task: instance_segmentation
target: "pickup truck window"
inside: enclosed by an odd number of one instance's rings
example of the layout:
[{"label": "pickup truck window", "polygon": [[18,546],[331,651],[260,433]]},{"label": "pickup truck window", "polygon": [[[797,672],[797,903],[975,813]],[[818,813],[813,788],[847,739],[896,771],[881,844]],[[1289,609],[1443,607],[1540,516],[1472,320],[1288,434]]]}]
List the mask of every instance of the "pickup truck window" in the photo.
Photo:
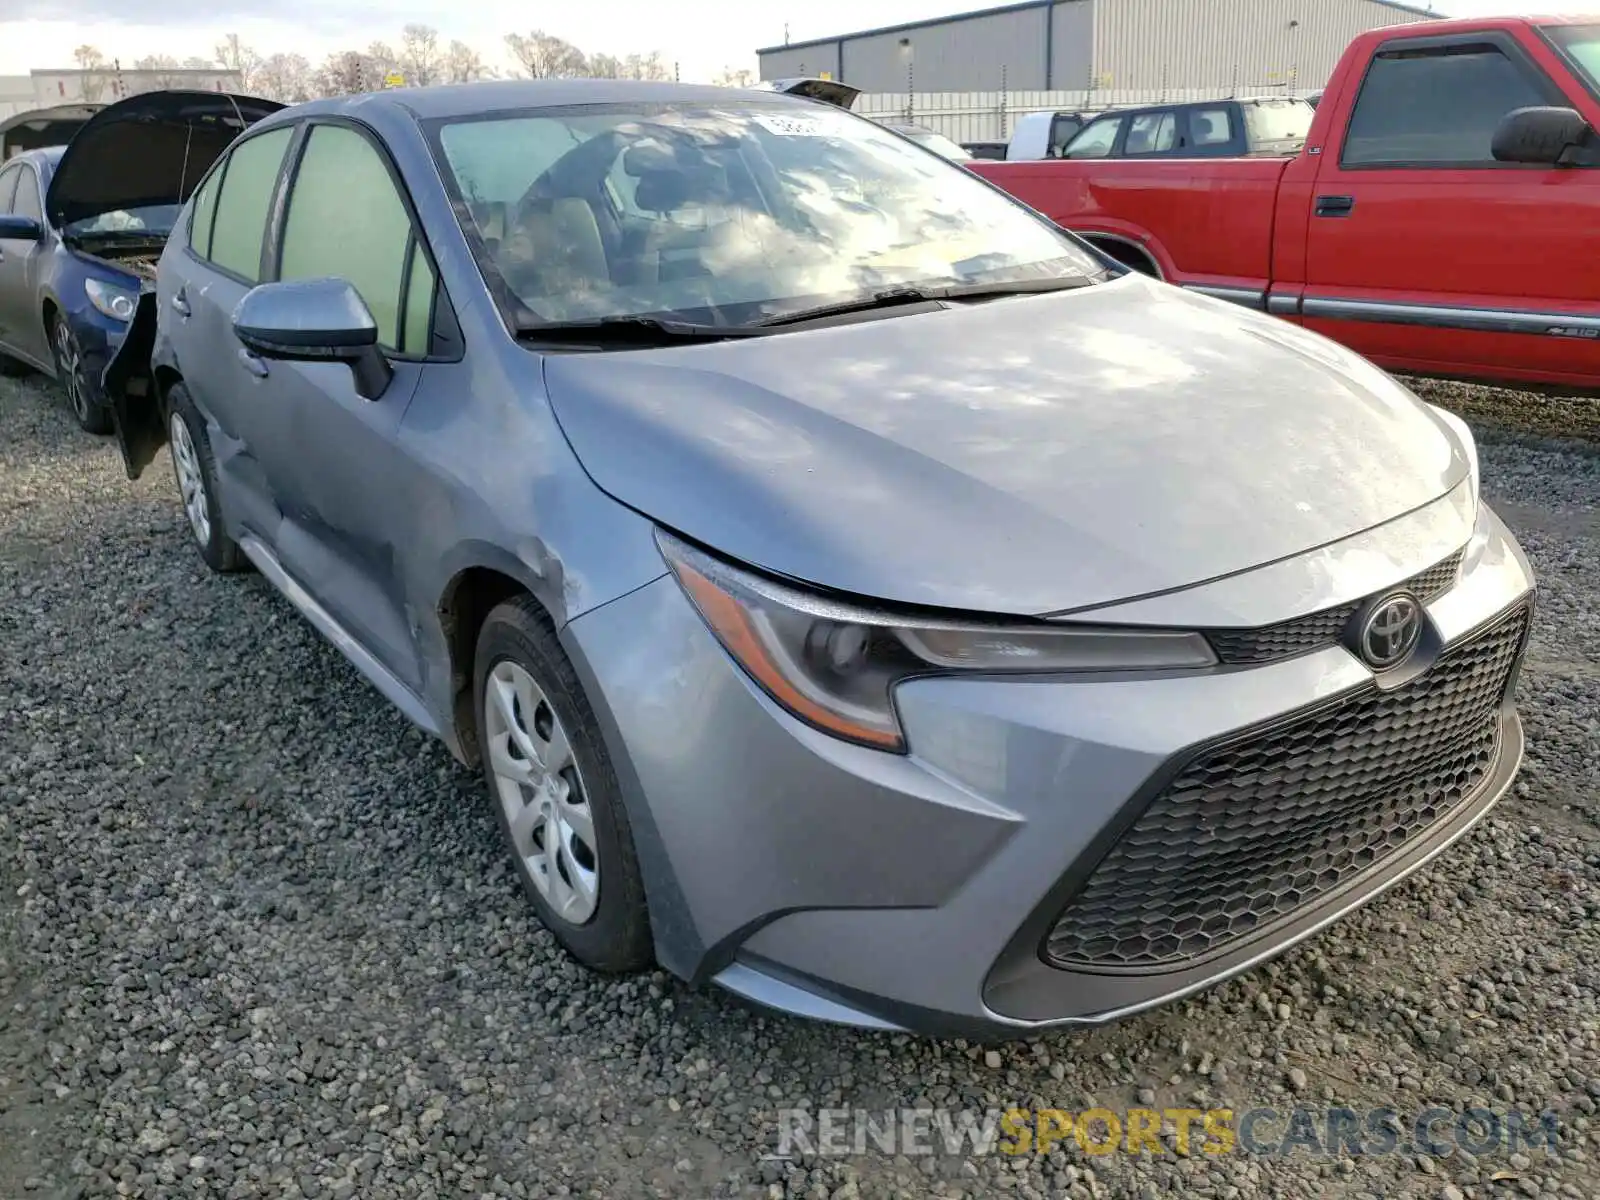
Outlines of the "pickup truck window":
[{"label": "pickup truck window", "polygon": [[1140,114],[1131,118],[1123,153],[1131,156],[1169,152],[1176,142],[1176,117],[1172,111]]},{"label": "pickup truck window", "polygon": [[1190,114],[1191,139],[1196,147],[1214,146],[1231,142],[1234,137],[1231,114],[1226,108],[1192,110]]},{"label": "pickup truck window", "polygon": [[1363,82],[1349,124],[1340,165],[1389,168],[1498,165],[1491,152],[1492,133],[1506,113],[1519,107],[1546,104],[1546,88],[1494,44],[1468,44],[1382,53],[1374,59]]},{"label": "pickup truck window", "polygon": [[1600,99],[1600,24],[1547,27],[1544,31],[1572,65],[1591,93]]},{"label": "pickup truck window", "polygon": [[1068,146],[1062,157],[1072,159],[1095,159],[1108,157],[1112,152],[1123,122],[1123,117],[1101,117],[1084,128]]}]

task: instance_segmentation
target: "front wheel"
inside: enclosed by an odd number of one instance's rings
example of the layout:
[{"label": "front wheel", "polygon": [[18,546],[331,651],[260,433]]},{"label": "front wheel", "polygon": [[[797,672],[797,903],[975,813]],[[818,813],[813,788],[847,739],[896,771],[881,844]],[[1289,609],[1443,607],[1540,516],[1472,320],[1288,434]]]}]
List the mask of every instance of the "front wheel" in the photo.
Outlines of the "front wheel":
[{"label": "front wheel", "polygon": [[59,312],[55,315],[52,332],[52,345],[57,377],[79,426],[87,432],[99,435],[110,433],[112,429],[111,415],[108,408],[97,400],[95,386],[86,369],[82,352],[66,314]]},{"label": "front wheel", "polygon": [[520,880],[547,928],[574,957],[593,969],[613,973],[642,969],[653,957],[643,884],[617,778],[589,704],[574,671],[539,608],[528,598],[500,604],[488,617],[479,636],[474,675],[477,727],[485,776]]}]

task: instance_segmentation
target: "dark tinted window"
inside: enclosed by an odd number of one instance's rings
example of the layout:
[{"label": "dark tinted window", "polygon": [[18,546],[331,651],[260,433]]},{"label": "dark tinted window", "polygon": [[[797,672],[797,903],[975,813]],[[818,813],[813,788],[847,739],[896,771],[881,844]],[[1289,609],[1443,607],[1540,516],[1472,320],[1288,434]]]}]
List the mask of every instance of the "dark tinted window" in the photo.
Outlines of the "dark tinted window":
[{"label": "dark tinted window", "polygon": [[1189,114],[1190,138],[1196,148],[1214,147],[1226,145],[1234,140],[1233,122],[1230,110],[1226,108],[1192,109]]},{"label": "dark tinted window", "polygon": [[0,173],[0,213],[10,214],[12,210],[12,200],[17,178],[20,173],[20,167],[12,167]]},{"label": "dark tinted window", "polygon": [[30,168],[24,167],[19,173],[16,191],[12,203],[12,212],[18,216],[29,217],[43,224],[43,216],[36,173]]},{"label": "dark tinted window", "polygon": [[1364,81],[1351,120],[1341,159],[1345,165],[1391,164],[1395,166],[1494,163],[1490,148],[1494,129],[1507,112],[1520,107],[1546,103],[1542,89],[1497,47],[1471,44],[1438,51],[1386,53],[1374,60]]},{"label": "dark tinted window", "polygon": [[1123,117],[1116,116],[1099,118],[1084,128],[1073,140],[1064,152],[1063,157],[1073,159],[1085,159],[1104,158],[1110,155],[1123,122]]},{"label": "dark tinted window", "polygon": [[1131,117],[1123,153],[1132,156],[1162,153],[1172,150],[1176,142],[1176,117],[1172,111],[1143,113]]}]

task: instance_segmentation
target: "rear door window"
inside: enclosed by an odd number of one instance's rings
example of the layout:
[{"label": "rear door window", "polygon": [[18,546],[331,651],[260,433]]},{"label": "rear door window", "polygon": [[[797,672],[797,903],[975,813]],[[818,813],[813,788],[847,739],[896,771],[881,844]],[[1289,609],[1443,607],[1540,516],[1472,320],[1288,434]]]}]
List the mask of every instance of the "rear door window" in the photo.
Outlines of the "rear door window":
[{"label": "rear door window", "polygon": [[1171,152],[1176,143],[1176,115],[1171,111],[1138,114],[1130,118],[1123,154],[1134,156]]},{"label": "rear door window", "polygon": [[1062,157],[1070,159],[1090,159],[1105,158],[1111,155],[1123,124],[1123,117],[1101,117],[1088,125],[1069,145]]},{"label": "rear door window", "polygon": [[209,258],[211,253],[213,222],[223,172],[220,168],[211,174],[194,196],[191,212],[189,232],[191,248],[203,258]]},{"label": "rear door window", "polygon": [[1492,136],[1501,119],[1515,108],[1548,104],[1547,92],[1533,75],[1493,44],[1478,43],[1381,53],[1371,63],[1352,112],[1341,156],[1341,166],[1394,167],[1493,166]]},{"label": "rear door window", "polygon": [[284,227],[278,278],[286,280],[334,276],[347,280],[359,293],[378,324],[380,345],[393,352],[427,355],[435,280],[432,266],[415,233],[409,213],[383,156],[364,135],[346,126],[326,124],[313,127],[294,178]]},{"label": "rear door window", "polygon": [[32,168],[24,166],[18,173],[16,190],[12,203],[12,210],[15,215],[32,219],[43,225],[43,215],[39,195],[37,177]]},{"label": "rear door window", "polygon": [[283,158],[293,130],[286,125],[240,143],[229,155],[218,196],[208,257],[213,263],[252,284],[260,280],[259,268],[267,217]]},{"label": "rear door window", "polygon": [[1214,148],[1232,143],[1235,137],[1233,116],[1228,108],[1192,109],[1189,114],[1190,143],[1198,149]]}]

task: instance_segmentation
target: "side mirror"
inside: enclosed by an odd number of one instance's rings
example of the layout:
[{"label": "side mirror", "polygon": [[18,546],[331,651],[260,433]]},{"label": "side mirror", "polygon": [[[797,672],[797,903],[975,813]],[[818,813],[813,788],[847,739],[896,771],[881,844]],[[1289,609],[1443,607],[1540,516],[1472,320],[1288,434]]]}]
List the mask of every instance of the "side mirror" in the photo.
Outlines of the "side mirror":
[{"label": "side mirror", "polygon": [[44,235],[43,227],[39,221],[29,217],[6,214],[0,216],[0,240],[11,240],[35,242],[40,241]]},{"label": "side mirror", "polygon": [[340,361],[352,367],[357,393],[372,401],[383,395],[394,373],[378,344],[378,325],[356,289],[347,280],[331,277],[261,284],[242,298],[233,315],[233,330],[244,346],[261,357],[289,361]]},{"label": "side mirror", "polygon": [[1490,151],[1497,161],[1552,166],[1587,165],[1595,145],[1595,133],[1583,116],[1571,108],[1561,107],[1534,106],[1516,109],[1506,114],[1494,131]]}]

